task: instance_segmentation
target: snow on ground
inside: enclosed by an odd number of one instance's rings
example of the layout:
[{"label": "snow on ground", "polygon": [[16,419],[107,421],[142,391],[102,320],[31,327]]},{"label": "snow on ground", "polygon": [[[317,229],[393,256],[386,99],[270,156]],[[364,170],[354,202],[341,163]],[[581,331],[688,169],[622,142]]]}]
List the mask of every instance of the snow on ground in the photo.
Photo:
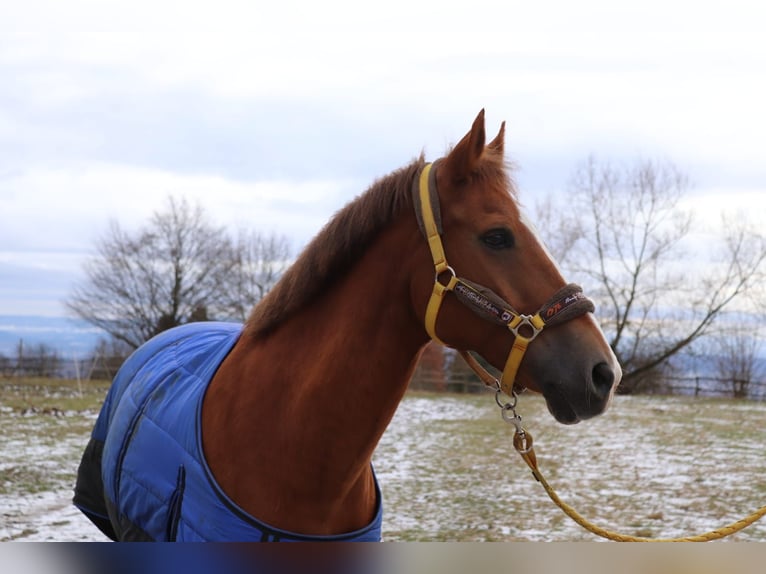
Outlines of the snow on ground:
[{"label": "snow on ground", "polygon": [[[598,525],[630,534],[665,537],[699,533],[733,522],[766,503],[766,403],[647,397],[619,397],[607,415],[567,428],[554,422],[539,400],[524,396],[519,408],[528,429],[533,435],[541,470],[563,499]],[[375,453],[374,464],[384,495],[384,540],[596,540],[553,505],[510,445],[511,428],[502,421],[492,396],[407,395]],[[106,538],[71,504],[74,475],[94,414],[67,413],[57,417],[22,416],[0,412],[0,540],[47,541],[102,541]],[[733,540],[766,540],[766,519],[735,536]]]},{"label": "snow on ground", "polygon": [[[703,533],[740,519],[766,503],[766,403],[650,397],[618,397],[609,412],[596,419],[570,427],[559,425],[549,417],[540,399],[523,396],[518,409],[533,438],[541,470],[562,499],[599,526],[637,536],[670,537]],[[413,399],[404,401],[376,452],[376,466],[389,512],[385,523],[388,540],[597,540],[554,506],[510,444],[511,428],[503,423],[491,396],[461,398]],[[766,540],[766,518],[731,539],[740,540]],[[469,403],[471,409],[454,409],[454,401]]]},{"label": "snow on ground", "polygon": [[72,505],[72,487],[30,495],[23,495],[0,501],[0,515],[2,519],[0,526],[0,540],[18,540],[43,542],[52,541],[104,541],[108,540],[79,510]]},{"label": "snow on ground", "polygon": [[0,541],[16,540],[35,541],[102,541],[106,539],[72,504],[74,478],[81,454],[95,419],[95,413],[58,412],[50,414],[29,413],[18,415],[5,412],[0,427],[0,525]]}]

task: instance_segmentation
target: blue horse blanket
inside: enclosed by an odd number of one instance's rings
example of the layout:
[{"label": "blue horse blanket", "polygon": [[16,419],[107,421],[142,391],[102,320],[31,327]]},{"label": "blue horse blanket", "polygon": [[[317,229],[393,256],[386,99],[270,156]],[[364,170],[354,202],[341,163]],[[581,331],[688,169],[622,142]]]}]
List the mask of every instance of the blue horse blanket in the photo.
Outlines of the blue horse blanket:
[{"label": "blue horse blanket", "polygon": [[215,372],[241,335],[242,325],[208,322],[184,325],[162,333],[134,351],[117,373],[98,418],[79,468],[73,503],[113,540],[184,541],[379,541],[381,537],[382,511],[381,494],[376,480],[377,508],[374,520],[361,530],[335,536],[312,536],[284,531],[264,523],[249,515],[224,493],[213,477],[204,457],[200,432],[202,398]]}]

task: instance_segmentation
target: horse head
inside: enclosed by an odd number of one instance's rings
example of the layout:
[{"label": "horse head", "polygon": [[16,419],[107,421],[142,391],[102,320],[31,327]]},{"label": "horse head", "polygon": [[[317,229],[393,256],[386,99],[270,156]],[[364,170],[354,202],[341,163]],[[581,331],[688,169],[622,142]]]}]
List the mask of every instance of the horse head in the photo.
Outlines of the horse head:
[{"label": "horse head", "polygon": [[413,190],[421,230],[427,237],[418,256],[429,273],[419,273],[412,289],[414,306],[431,337],[455,349],[476,352],[503,372],[502,389],[511,394],[514,388],[525,388],[543,394],[550,412],[559,422],[571,424],[598,415],[606,409],[621,378],[621,367],[592,314],[593,305],[576,285],[567,284],[546,248],[522,213],[505,163],[504,150],[504,123],[496,137],[487,145],[483,109],[464,138],[443,158],[425,166]]}]

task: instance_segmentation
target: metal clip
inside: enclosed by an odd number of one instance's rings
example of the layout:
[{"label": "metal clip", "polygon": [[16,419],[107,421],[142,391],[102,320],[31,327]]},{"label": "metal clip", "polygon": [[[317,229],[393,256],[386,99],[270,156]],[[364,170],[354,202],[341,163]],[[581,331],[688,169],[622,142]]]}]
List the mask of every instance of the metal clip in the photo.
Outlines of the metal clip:
[{"label": "metal clip", "polygon": [[516,413],[515,408],[509,404],[503,407],[501,413],[503,420],[512,424],[515,426],[517,436],[518,435],[526,435],[525,431],[522,425],[522,417]]},{"label": "metal clip", "polygon": [[516,430],[516,434],[522,436],[526,434],[522,424],[522,418],[516,411],[516,407],[518,400],[518,395],[514,390],[512,393],[512,402],[504,402],[501,398],[502,391],[498,383],[495,396],[496,403],[501,409],[501,415],[503,420],[514,425]]}]

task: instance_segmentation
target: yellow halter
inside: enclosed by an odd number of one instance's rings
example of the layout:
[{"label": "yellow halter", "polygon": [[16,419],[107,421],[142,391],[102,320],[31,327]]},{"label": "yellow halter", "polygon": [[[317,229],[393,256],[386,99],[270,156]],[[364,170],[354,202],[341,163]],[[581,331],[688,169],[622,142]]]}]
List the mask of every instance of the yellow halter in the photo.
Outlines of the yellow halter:
[{"label": "yellow halter", "polygon": [[[504,325],[514,334],[515,339],[507,359],[500,382],[493,377],[465,350],[459,351],[471,367],[487,385],[512,397],[516,374],[529,344],[545,327],[565,321],[594,310],[593,304],[576,284],[568,284],[561,289],[534,315],[518,314],[500,297],[487,288],[458,277],[447,262],[441,238],[438,197],[432,164],[426,164],[413,187],[415,209],[421,229],[427,238],[435,269],[435,282],[426,310],[425,327],[430,338],[444,345],[436,333],[436,321],[445,293],[453,292],[458,299],[487,320]],[[651,539],[618,534],[594,525],[560,499],[538,468],[531,434],[521,426],[521,417],[515,413],[516,396],[511,403],[503,404],[496,395],[497,401],[502,410],[503,419],[515,425],[513,444],[553,502],[577,523],[597,535],[616,541],[658,541],[663,542],[716,540],[737,532],[766,515],[766,505],[747,517],[725,527],[701,535],[667,539]],[[525,325],[529,329],[527,334],[518,333]],[[446,278],[446,283],[440,282],[440,277]]]},{"label": "yellow halter", "polygon": [[503,299],[486,287],[458,277],[447,261],[442,241],[438,196],[436,189],[434,164],[429,163],[424,166],[413,187],[415,209],[419,223],[428,243],[435,270],[435,278],[432,292],[426,308],[425,328],[430,338],[442,344],[446,344],[436,335],[436,323],[445,293],[452,292],[463,303],[485,319],[508,328],[515,337],[507,358],[500,381],[497,381],[464,350],[459,350],[469,364],[485,383],[499,388],[508,395],[512,395],[517,372],[529,344],[547,326],[565,321],[594,310],[593,304],[582,292],[580,286],[568,284],[554,294],[552,298],[533,315],[519,314]]}]

